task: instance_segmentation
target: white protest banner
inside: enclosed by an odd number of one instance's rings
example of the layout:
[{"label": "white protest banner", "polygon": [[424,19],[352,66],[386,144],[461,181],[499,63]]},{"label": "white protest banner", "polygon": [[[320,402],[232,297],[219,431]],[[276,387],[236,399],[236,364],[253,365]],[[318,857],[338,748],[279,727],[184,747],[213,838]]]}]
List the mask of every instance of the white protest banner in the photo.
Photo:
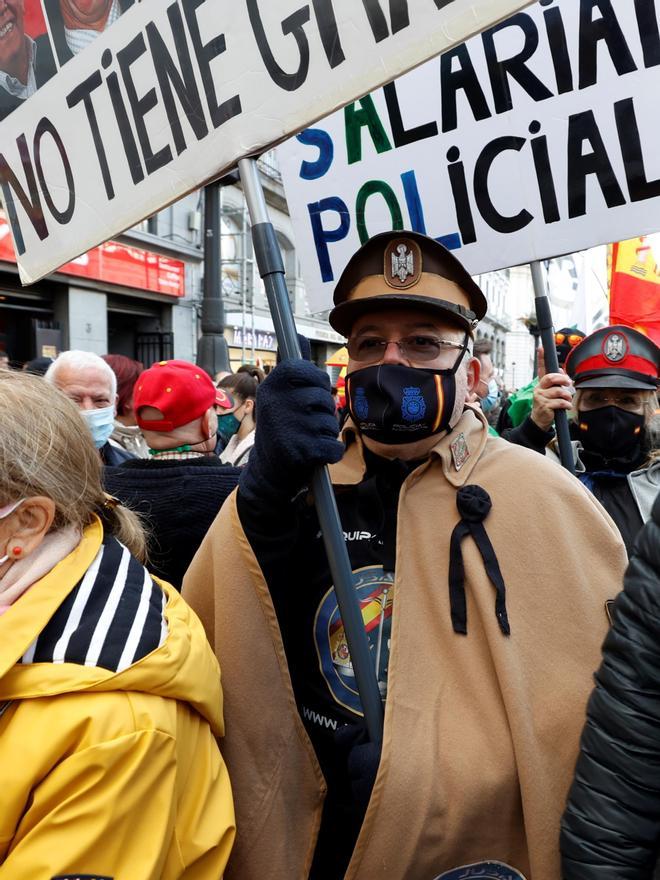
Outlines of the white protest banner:
[{"label": "white protest banner", "polygon": [[323,116],[527,4],[528,0],[343,0],[177,0],[148,0],[134,5],[0,125],[0,188],[11,225],[22,281],[31,282],[235,166],[239,158],[258,153]]},{"label": "white protest banner", "polygon": [[410,228],[440,239],[475,274],[580,250],[595,245],[660,229],[660,160],[656,103],[660,90],[660,38],[655,0],[544,0],[328,118],[279,147],[278,152],[310,305],[314,311],[331,307],[333,287],[350,256],[369,235],[395,228]]}]

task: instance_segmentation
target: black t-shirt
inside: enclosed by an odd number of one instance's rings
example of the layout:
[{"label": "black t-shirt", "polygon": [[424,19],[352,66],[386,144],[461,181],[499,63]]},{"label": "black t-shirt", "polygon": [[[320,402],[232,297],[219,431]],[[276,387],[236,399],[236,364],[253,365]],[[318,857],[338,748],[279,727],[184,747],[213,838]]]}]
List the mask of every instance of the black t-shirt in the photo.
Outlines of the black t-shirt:
[{"label": "black t-shirt", "polygon": [[[316,880],[332,880],[343,877],[364,817],[353,796],[346,766],[347,748],[343,743],[358,737],[364,725],[318,520],[308,495],[302,495],[288,510],[250,507],[238,493],[238,509],[241,522],[266,579],[278,618],[298,708],[329,786],[314,866],[310,876]],[[383,699],[386,695],[394,580],[398,499],[403,482],[418,463],[385,460],[365,451],[366,473],[362,483],[336,491],[338,507],[372,655]],[[347,738],[346,724],[354,728]],[[343,728],[342,734],[338,743],[337,732]]]}]

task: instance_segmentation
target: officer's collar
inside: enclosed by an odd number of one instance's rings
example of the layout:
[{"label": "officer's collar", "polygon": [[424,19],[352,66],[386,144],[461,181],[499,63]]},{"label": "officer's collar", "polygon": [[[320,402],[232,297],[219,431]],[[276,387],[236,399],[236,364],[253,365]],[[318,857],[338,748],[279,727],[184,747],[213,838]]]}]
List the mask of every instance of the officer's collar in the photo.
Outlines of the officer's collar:
[{"label": "officer's collar", "polygon": [[[465,484],[474,466],[481,456],[488,437],[488,422],[480,409],[467,406],[458,423],[451,432],[442,436],[429,455],[429,459],[435,457],[440,460],[446,478],[453,485],[458,487]],[[340,462],[330,466],[331,479],[334,485],[356,485],[362,481],[366,472],[365,451],[362,439],[353,421],[349,418],[343,427],[341,438],[346,446],[346,451]]]}]

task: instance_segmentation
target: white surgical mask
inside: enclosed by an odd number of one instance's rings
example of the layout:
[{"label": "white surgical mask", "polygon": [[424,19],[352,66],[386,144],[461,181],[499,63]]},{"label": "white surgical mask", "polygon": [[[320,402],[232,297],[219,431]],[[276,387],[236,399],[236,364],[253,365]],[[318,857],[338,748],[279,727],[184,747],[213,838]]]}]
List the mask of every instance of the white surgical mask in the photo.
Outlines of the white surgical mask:
[{"label": "white surgical mask", "polygon": [[115,408],[113,404],[109,406],[99,409],[80,410],[81,415],[87,424],[97,449],[102,448],[108,441],[114,429],[114,418]]}]

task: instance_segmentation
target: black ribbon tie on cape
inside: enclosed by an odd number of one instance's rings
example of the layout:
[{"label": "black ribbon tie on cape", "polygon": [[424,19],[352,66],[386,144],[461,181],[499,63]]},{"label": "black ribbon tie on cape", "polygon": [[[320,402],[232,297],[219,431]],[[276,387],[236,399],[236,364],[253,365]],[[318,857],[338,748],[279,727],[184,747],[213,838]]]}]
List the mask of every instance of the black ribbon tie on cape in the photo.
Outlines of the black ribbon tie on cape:
[{"label": "black ribbon tie on cape", "polygon": [[482,557],[487,574],[496,591],[495,613],[503,635],[510,636],[510,629],[506,606],[506,589],[494,549],[483,524],[492,507],[490,496],[483,488],[477,485],[469,485],[460,488],[457,493],[456,502],[461,519],[454,528],[450,541],[449,592],[452,624],[455,633],[467,635],[467,611],[465,589],[465,572],[461,544],[464,538],[471,535]]}]

